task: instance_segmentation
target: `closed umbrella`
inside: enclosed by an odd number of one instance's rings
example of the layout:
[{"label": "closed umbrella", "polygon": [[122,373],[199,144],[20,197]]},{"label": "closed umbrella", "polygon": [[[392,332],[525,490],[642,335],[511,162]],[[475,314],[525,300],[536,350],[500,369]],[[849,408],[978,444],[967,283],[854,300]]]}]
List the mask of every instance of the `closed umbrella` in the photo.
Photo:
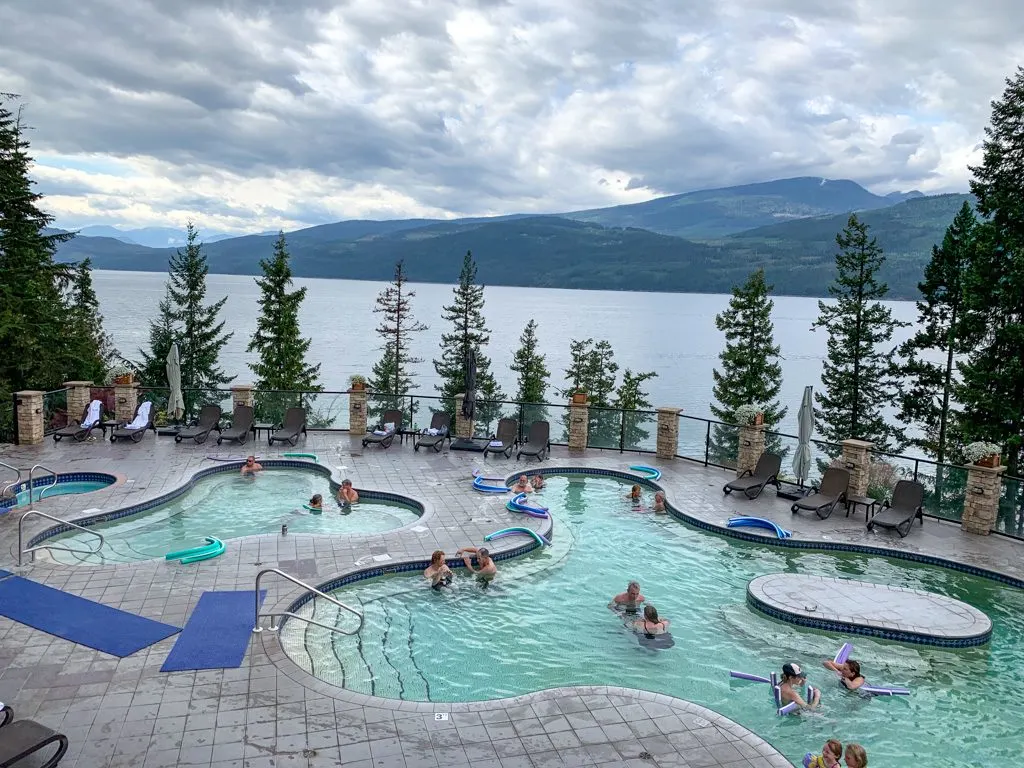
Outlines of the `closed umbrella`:
[{"label": "closed umbrella", "polygon": [[180,420],[185,411],[181,382],[181,370],[178,343],[173,343],[166,360],[166,373],[170,391],[167,409],[168,415],[172,415],[175,421]]},{"label": "closed umbrella", "polygon": [[813,397],[813,386],[806,386],[798,413],[798,433],[799,443],[794,455],[792,468],[800,486],[803,486],[810,473],[812,457],[811,448],[811,442],[814,426]]},{"label": "closed umbrella", "polygon": [[465,396],[463,400],[462,411],[463,416],[468,420],[473,420],[475,413],[476,387],[476,358],[475,351],[472,347],[468,347],[465,361]]}]

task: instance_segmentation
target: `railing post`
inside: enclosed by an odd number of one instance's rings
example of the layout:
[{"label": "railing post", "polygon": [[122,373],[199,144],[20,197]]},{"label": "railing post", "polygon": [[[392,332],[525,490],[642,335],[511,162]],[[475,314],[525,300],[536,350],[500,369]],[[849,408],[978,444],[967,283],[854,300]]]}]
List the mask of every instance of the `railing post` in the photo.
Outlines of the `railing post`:
[{"label": "railing post", "polygon": [[711,441],[711,422],[707,420],[706,427],[705,448],[704,465],[705,467],[709,466],[709,462]]},{"label": "railing post", "polygon": [[525,408],[524,404],[521,402],[517,405],[519,405],[519,417],[518,421],[519,425],[519,439],[522,444],[523,440],[524,432]]},{"label": "railing post", "polygon": [[626,410],[622,409],[620,412],[620,437],[619,444],[620,454],[624,453],[626,424],[625,422],[626,414]]},{"label": "railing post", "polygon": [[657,412],[656,456],[660,459],[668,460],[675,458],[679,449],[678,445],[680,428],[680,414],[683,409],[676,407],[658,407]]}]

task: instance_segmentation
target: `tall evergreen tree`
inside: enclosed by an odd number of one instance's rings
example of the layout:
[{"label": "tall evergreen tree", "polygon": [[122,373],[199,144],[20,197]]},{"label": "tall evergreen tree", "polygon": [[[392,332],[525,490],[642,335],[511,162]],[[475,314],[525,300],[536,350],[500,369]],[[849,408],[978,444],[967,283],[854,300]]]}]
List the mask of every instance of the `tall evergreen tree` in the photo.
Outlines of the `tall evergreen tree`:
[{"label": "tall evergreen tree", "polygon": [[161,388],[168,386],[166,371],[166,359],[179,333],[179,327],[175,320],[175,315],[170,292],[170,286],[166,285],[164,296],[159,303],[157,316],[149,321],[149,349],[139,349],[140,361],[134,366],[138,369],[141,382],[144,386]]},{"label": "tall evergreen tree", "polygon": [[[716,401],[709,406],[717,420],[735,426],[737,409],[745,405],[760,406],[768,430],[773,430],[785,417],[788,410],[777,401],[782,382],[782,373],[779,361],[780,347],[775,343],[773,322],[771,316],[774,304],[770,297],[771,286],[767,284],[763,269],[758,269],[750,275],[743,285],[734,287],[728,308],[715,317],[716,327],[725,334],[725,346],[719,356],[721,367],[713,370],[713,393]],[[717,426],[713,428],[711,451],[719,463],[736,462],[738,454],[738,432],[733,426]],[[768,436],[766,450],[777,453],[782,449],[779,437]]]},{"label": "tall evergreen tree", "polygon": [[370,384],[375,392],[368,410],[370,417],[377,420],[388,409],[403,410],[405,423],[412,424],[417,408],[407,397],[410,392],[418,388],[412,366],[422,363],[423,359],[412,355],[410,350],[414,335],[428,329],[427,325],[417,321],[413,315],[411,301],[417,295],[408,286],[402,260],[396,263],[393,281],[379,294],[373,312],[382,315],[376,331],[384,343],[381,347],[382,357],[373,365]]},{"label": "tall evergreen tree", "polygon": [[[570,366],[565,370],[566,386],[559,394],[563,398],[570,398],[577,390],[588,394],[588,443],[595,447],[618,447],[621,436],[621,421],[619,412],[611,411],[619,365],[615,362],[613,349],[607,340],[595,341],[590,338],[583,340],[570,340]],[[563,416],[563,426],[567,435],[569,414]]]},{"label": "tall evergreen tree", "polygon": [[67,373],[72,379],[102,382],[112,361],[118,355],[111,338],[103,329],[103,319],[99,307],[99,302],[92,283],[90,259],[86,259],[73,268],[64,292],[65,347],[67,359]]},{"label": "tall evergreen tree", "polygon": [[[893,318],[891,310],[880,303],[887,292],[887,286],[875,276],[884,262],[884,254],[874,238],[869,238],[868,227],[852,214],[845,229],[835,237],[838,247],[836,281],[828,287],[833,303],[819,302],[819,317],[811,329],[825,328],[829,336],[827,356],[823,365],[823,391],[815,392],[817,425],[824,438],[834,444],[846,439],[859,439],[873,442],[878,450],[895,453],[904,446],[905,438],[901,428],[886,421],[882,410],[894,401],[896,393],[894,349],[884,349],[891,341],[895,329],[903,324]],[[837,448],[826,453],[838,454]]]},{"label": "tall evergreen tree", "polygon": [[307,361],[311,340],[302,337],[299,319],[299,310],[306,293],[306,287],[290,290],[293,286],[290,258],[284,233],[280,231],[271,258],[259,261],[264,276],[255,279],[261,293],[259,301],[260,311],[255,332],[247,347],[247,352],[257,352],[258,360],[248,365],[256,377],[255,386],[257,391],[256,408],[261,419],[277,423],[282,421],[286,408],[300,403],[295,395],[285,393],[323,391],[319,381],[320,363],[312,364]]},{"label": "tall evergreen tree", "polygon": [[916,334],[899,348],[903,359],[903,384],[899,399],[901,420],[919,428],[921,436],[910,440],[942,464],[948,459],[954,415],[953,387],[958,383],[956,372],[957,358],[969,350],[963,331],[965,277],[976,246],[978,223],[970,204],[966,201],[946,231],[941,246],[933,246],[931,259],[925,268],[924,279],[919,285],[922,298],[917,302],[918,318]]},{"label": "tall evergreen tree", "polygon": [[645,443],[650,437],[650,431],[647,427],[656,423],[656,416],[644,412],[651,410],[648,392],[644,391],[643,386],[647,381],[657,376],[656,372],[634,372],[626,368],[612,404],[614,408],[621,410],[621,439],[623,448],[628,449],[651,448]]},{"label": "tall evergreen tree", "polygon": [[1019,474],[1024,452],[1024,312],[1024,67],[1018,67],[1014,77],[1007,79],[1002,98],[992,103],[991,125],[986,128],[981,165],[971,168],[974,177],[970,184],[980,214],[988,219],[979,229],[977,249],[965,282],[965,338],[972,349],[967,360],[960,366],[961,382],[955,394],[963,407],[958,424],[964,441],[984,440],[1001,444],[1010,475]]},{"label": "tall evergreen tree", "polygon": [[535,404],[544,403],[550,374],[546,364],[545,356],[538,351],[538,343],[536,335],[537,323],[532,318],[525,327],[520,337],[520,344],[513,358],[510,368],[517,376],[517,389],[515,398],[518,402]]}]

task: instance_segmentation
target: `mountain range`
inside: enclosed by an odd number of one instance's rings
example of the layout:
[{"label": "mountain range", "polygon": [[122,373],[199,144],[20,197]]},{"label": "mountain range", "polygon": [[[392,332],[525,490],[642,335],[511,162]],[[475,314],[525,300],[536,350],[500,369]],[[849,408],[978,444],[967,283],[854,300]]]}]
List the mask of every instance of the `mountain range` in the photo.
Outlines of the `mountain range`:
[{"label": "mountain range", "polygon": [[[823,296],[834,275],[835,235],[845,226],[849,213],[855,210],[869,225],[888,258],[881,277],[889,283],[891,298],[913,299],[931,250],[969,195],[926,196],[917,191],[878,196],[851,181],[804,177],[668,196],[641,203],[567,213],[454,219],[349,220],[306,228],[286,233],[295,276],[380,280],[390,279],[396,260],[403,259],[410,281],[454,283],[465,251],[472,250],[478,264],[478,278],[485,284],[577,288],[722,293],[744,279],[754,268],[763,267],[777,295]],[[174,248],[155,248],[127,241],[132,231],[118,231],[122,237],[94,236],[85,231],[59,248],[58,259],[72,262],[88,257],[97,269],[164,271]],[[211,273],[259,275],[259,260],[271,254],[273,234],[204,239]],[[158,237],[181,237],[181,232],[169,230]]]}]

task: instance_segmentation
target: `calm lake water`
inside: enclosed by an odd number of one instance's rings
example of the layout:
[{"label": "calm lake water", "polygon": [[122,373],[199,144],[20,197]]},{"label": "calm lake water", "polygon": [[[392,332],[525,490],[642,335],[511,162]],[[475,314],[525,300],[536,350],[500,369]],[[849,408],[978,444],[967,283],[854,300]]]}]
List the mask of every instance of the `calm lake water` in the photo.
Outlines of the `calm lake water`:
[{"label": "calm lake water", "polygon": [[[714,316],[726,307],[729,296],[723,295],[487,287],[485,313],[491,333],[489,353],[498,379],[510,399],[514,391],[515,376],[508,368],[526,322],[536,319],[540,349],[546,356],[554,387],[564,387],[564,370],[568,363],[570,338],[608,339],[621,369],[654,370],[659,376],[648,383],[653,406],[678,406],[691,416],[711,417],[712,373],[723,345],[723,335],[715,328]],[[321,380],[327,390],[345,390],[351,373],[369,375],[382,343],[374,331],[379,318],[372,312],[376,297],[386,284],[378,282],[298,278],[295,284],[309,288],[301,313],[303,333],[312,339],[310,356],[321,363]],[[791,410],[780,430],[795,433],[796,412],[805,385],[820,387],[821,368],[827,345],[826,333],[809,329],[819,313],[817,299],[776,296],[774,318],[776,341],[781,347],[783,377],[781,399]],[[167,277],[164,273],[113,271],[94,271],[94,280],[107,330],[124,356],[138,360],[138,348],[148,345],[148,321],[156,314]],[[234,333],[223,354],[222,367],[241,382],[252,381],[245,349],[256,326],[259,291],[252,276],[209,275],[207,301],[227,296],[223,318]],[[447,329],[441,318],[441,307],[451,299],[452,286],[416,283],[413,306],[416,318],[430,326],[413,343],[414,353],[425,361],[414,366],[420,395],[433,395],[438,380],[430,360],[439,355],[440,334]],[[911,323],[917,318],[913,302],[890,302],[895,318]],[[896,343],[910,336],[913,328],[899,329]]]}]

